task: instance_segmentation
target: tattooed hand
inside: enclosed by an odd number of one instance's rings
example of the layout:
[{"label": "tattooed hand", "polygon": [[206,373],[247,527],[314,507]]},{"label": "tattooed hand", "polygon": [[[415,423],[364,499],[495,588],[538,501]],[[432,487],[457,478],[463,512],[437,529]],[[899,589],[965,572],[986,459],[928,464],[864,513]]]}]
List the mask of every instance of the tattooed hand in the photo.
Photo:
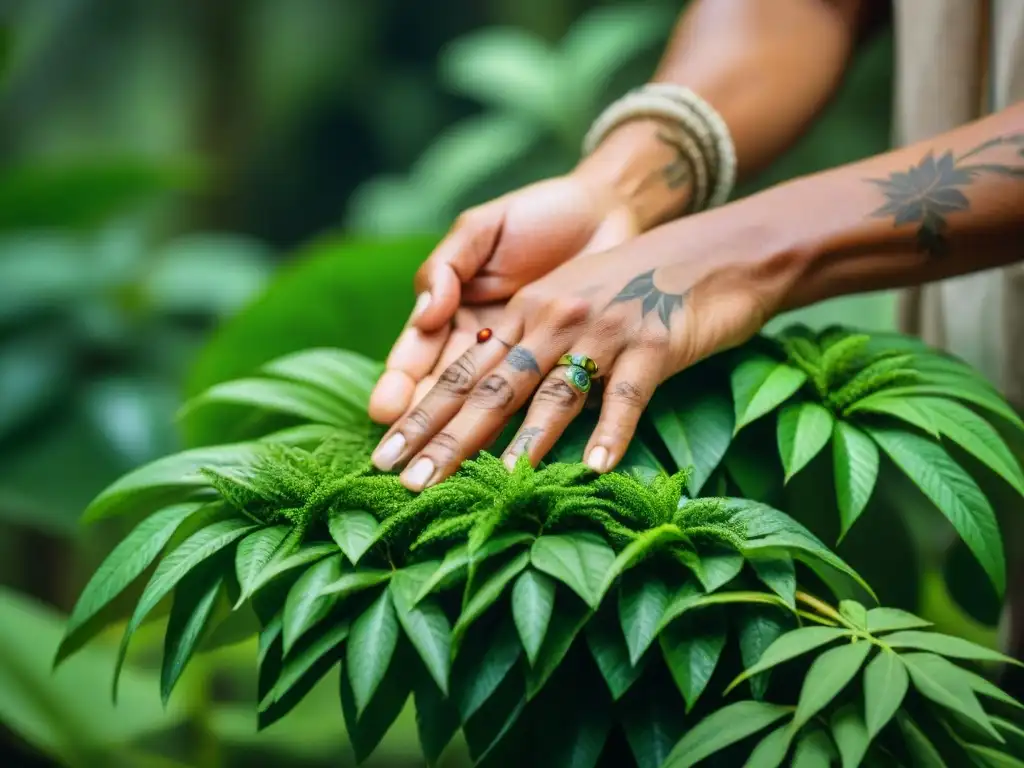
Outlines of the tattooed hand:
[{"label": "tattooed hand", "polygon": [[574,259],[517,292],[492,325],[493,334],[483,342],[463,338],[459,355],[449,362],[413,410],[398,420],[375,451],[374,462],[382,470],[403,468],[402,481],[416,491],[445,479],[464,460],[489,444],[519,409],[530,402],[524,421],[504,457],[510,467],[523,453],[536,465],[584,406],[586,386],[575,386],[558,360],[571,352],[593,358],[605,383],[599,421],[585,452],[585,460],[597,471],[609,471],[621,459],[654,389],[667,377],[702,358],[747,339],[780,307],[789,285],[799,279],[799,263],[773,234],[775,227],[743,226],[742,203],[662,227],[612,250]]}]

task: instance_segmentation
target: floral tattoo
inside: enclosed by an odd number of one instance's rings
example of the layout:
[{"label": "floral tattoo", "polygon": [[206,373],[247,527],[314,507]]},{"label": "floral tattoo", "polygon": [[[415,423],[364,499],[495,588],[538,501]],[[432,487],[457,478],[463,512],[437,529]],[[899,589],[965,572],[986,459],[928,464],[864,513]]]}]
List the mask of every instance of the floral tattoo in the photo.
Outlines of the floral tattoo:
[{"label": "floral tattoo", "polygon": [[643,318],[655,311],[666,328],[670,327],[671,316],[675,310],[683,306],[687,293],[675,294],[667,293],[660,290],[654,285],[654,269],[633,278],[612,300],[611,303],[625,302],[637,299],[642,299],[641,313]]}]

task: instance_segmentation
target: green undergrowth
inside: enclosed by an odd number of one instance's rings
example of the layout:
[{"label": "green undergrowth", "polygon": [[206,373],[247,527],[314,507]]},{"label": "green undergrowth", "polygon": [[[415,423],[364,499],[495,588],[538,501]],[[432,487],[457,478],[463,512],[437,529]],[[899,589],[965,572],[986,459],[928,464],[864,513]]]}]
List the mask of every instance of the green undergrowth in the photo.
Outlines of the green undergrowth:
[{"label": "green undergrowth", "polygon": [[[433,765],[460,729],[476,764],[576,766],[805,765],[1018,765],[1024,742],[1019,706],[984,675],[1011,660],[988,648],[930,630],[928,622],[906,611],[878,606],[867,582],[808,528],[766,502],[735,492],[751,481],[730,458],[734,435],[756,419],[776,418],[780,459],[788,479],[833,441],[839,512],[851,526],[876,485],[880,449],[924,489],[937,482],[936,507],[987,548],[972,548],[998,587],[999,529],[986,530],[971,476],[953,460],[936,463],[950,429],[932,424],[940,409],[962,407],[1000,441],[982,440],[996,458],[1009,454],[995,429],[959,399],[988,410],[1014,427],[1011,411],[968,368],[921,347],[834,330],[821,337],[795,328],[778,339],[763,339],[662,386],[623,470],[598,477],[577,461],[581,433],[569,432],[546,465],[517,464],[512,472],[487,452],[467,461],[452,478],[416,496],[370,466],[369,455],[380,433],[364,416],[377,365],[340,350],[310,350],[273,361],[252,377],[216,385],[189,405],[190,418],[210,409],[248,430],[248,439],[172,455],[127,474],[97,497],[85,518],[131,516],[138,524],[97,570],[70,617],[58,662],[112,624],[126,621],[120,660],[136,630],[169,607],[160,684],[166,701],[193,655],[239,634],[248,617],[259,634],[257,722],[263,728],[285,716],[327,672],[340,664],[339,709],[358,761],[368,758],[411,696],[424,755]],[[892,445],[929,446],[927,474]],[[917,424],[904,417],[900,403],[916,402]],[[1013,460],[1001,476],[1014,483],[1020,470]]]}]

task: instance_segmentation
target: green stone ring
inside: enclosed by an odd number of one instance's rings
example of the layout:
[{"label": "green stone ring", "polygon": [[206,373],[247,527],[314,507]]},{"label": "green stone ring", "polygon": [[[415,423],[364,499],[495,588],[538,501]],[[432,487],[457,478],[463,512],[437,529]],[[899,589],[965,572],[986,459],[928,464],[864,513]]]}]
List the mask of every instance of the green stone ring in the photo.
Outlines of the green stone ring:
[{"label": "green stone ring", "polygon": [[565,370],[565,377],[568,383],[584,394],[588,393],[592,385],[591,376],[584,367],[577,365],[568,365]]},{"label": "green stone ring", "polygon": [[565,354],[559,360],[558,365],[572,366],[582,368],[589,377],[596,377],[598,374],[598,367],[595,361],[585,355],[579,354]]}]

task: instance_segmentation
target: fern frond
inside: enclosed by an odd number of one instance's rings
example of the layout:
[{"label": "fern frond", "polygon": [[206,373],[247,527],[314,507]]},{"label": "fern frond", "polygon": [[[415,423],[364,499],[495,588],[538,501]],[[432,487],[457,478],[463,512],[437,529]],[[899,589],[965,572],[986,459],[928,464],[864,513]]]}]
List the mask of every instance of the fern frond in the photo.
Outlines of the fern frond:
[{"label": "fern frond", "polygon": [[914,382],[920,377],[915,370],[904,367],[913,361],[913,355],[900,355],[876,361],[864,368],[837,391],[829,396],[827,404],[835,410],[841,412],[857,401],[884,388]]}]

